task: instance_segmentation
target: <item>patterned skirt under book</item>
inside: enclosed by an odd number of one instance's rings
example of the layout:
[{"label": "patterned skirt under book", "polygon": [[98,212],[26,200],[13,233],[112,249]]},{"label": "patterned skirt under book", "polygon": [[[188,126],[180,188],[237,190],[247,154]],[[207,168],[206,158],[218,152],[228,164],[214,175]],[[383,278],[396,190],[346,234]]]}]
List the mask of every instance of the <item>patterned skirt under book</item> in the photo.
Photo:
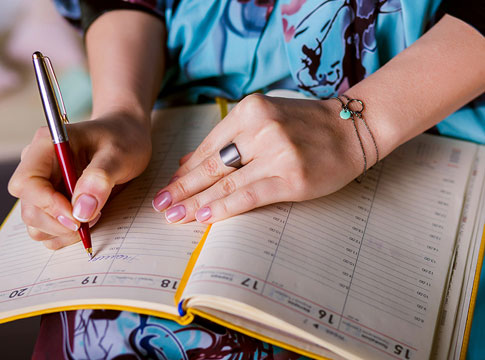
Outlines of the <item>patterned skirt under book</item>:
[{"label": "patterned skirt under book", "polygon": [[276,347],[223,327],[203,319],[199,319],[189,326],[182,326],[172,321],[123,311],[103,310],[80,310],[49,314],[42,317],[40,332],[32,359],[127,359],[200,360],[206,359],[257,360],[298,360],[307,358],[289,351]]}]

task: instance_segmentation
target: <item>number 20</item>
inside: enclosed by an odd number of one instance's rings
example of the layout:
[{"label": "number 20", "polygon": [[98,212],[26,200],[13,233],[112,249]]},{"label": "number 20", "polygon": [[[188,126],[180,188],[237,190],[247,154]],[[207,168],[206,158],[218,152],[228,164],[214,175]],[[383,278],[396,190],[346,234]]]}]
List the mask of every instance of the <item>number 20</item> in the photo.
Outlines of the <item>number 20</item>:
[{"label": "number 20", "polygon": [[24,292],[29,288],[22,288],[24,289],[15,290],[10,293],[9,298],[13,298],[22,296],[26,293]]}]

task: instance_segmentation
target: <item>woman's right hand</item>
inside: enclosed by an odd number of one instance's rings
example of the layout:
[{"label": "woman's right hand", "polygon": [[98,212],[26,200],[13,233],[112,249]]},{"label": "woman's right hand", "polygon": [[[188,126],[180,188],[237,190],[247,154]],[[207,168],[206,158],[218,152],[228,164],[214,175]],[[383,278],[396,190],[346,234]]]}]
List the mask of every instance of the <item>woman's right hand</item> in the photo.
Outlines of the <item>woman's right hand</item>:
[{"label": "woman's right hand", "polygon": [[132,10],[106,11],[92,23],[85,34],[85,42],[92,85],[93,111],[93,120],[69,125],[67,129],[71,148],[79,177],[71,202],[62,194],[63,184],[50,134],[46,127],[38,130],[31,144],[24,149],[20,163],[9,183],[9,192],[21,200],[22,216],[31,237],[44,243],[48,248],[56,249],[80,240],[76,228],[83,222],[93,221],[99,214],[115,186],[125,183],[140,174],[147,166],[151,153],[150,114],[161,86],[165,64],[165,48],[166,34],[164,20],[142,11]]},{"label": "woman's right hand", "polygon": [[48,128],[42,127],[36,133],[31,143],[23,150],[20,163],[9,182],[9,192],[20,199],[22,216],[32,239],[42,241],[45,246],[51,249],[57,249],[76,242],[80,239],[77,230],[81,222],[92,222],[100,213],[115,185],[126,183],[141,173],[147,165],[151,154],[151,138],[148,120],[140,121],[125,112],[112,112],[92,121],[71,124],[67,126],[70,145],[79,178],[70,202],[62,192],[64,188],[62,177]]}]

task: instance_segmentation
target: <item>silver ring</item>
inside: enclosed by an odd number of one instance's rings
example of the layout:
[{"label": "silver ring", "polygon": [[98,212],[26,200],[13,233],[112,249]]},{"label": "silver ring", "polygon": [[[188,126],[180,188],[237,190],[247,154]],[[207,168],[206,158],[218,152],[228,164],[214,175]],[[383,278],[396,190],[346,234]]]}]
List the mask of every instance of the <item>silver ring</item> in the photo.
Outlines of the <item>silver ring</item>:
[{"label": "silver ring", "polygon": [[240,154],[235,144],[233,143],[229,143],[229,144],[222,148],[219,153],[222,161],[226,166],[231,167],[238,168],[242,167]]}]

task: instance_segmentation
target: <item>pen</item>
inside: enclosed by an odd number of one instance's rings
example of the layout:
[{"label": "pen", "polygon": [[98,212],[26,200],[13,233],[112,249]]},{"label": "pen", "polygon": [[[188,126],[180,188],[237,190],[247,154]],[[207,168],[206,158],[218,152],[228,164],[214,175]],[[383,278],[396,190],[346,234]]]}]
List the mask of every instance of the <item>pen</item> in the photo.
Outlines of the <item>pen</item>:
[{"label": "pen", "polygon": [[[49,58],[36,51],[32,56],[35,73],[42,103],[45,115],[54,145],[59,165],[61,169],[65,187],[70,199],[71,199],[77,179],[65,125],[68,122],[67,115],[58,83],[51,63]],[[81,223],[79,230],[78,230],[83,244],[88,254],[92,259],[92,249],[90,232],[88,223]],[[62,112],[58,100],[59,98],[62,108]],[[56,89],[52,85],[55,83]]]}]

